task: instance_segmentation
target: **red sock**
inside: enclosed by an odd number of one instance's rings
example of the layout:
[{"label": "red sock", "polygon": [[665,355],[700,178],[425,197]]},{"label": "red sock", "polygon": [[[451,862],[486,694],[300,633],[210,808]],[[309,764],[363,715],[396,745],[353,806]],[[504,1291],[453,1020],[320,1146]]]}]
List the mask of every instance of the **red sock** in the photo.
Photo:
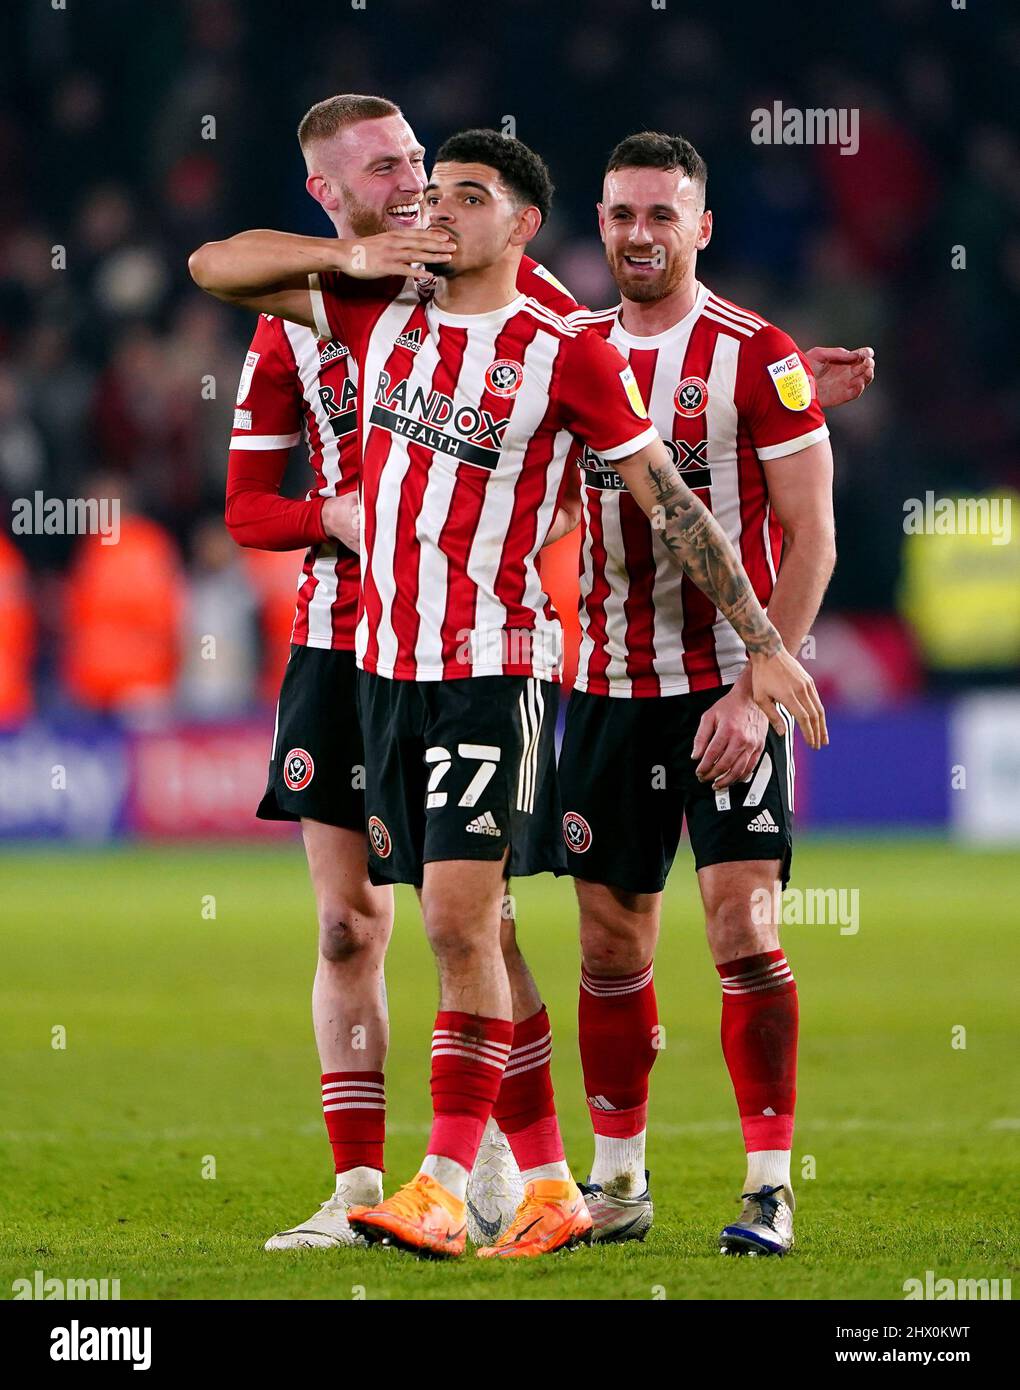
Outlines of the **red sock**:
[{"label": "red sock", "polygon": [[599,976],[582,967],[579,1009],[579,1044],[586,1092],[594,1133],[618,1138],[630,1138],[647,1128],[648,1077],[657,1055],[653,1039],[658,1019],[651,964],[629,976]]},{"label": "red sock", "polygon": [[383,1171],[383,1152],[385,1129],[385,1097],[383,1072],[335,1072],[322,1075],[322,1098],[325,1123],[334,1155],[335,1170],[338,1174],[362,1165]]},{"label": "red sock", "polygon": [[721,1035],[723,1052],[735,1092],[747,1152],[762,1150],[791,1150],[796,1092],[796,1066],[799,1013],[796,984],[782,950],[777,949],[717,965],[723,988]]},{"label": "red sock", "polygon": [[552,1048],[551,1030],[547,1012],[544,1004],[536,1014],[514,1026],[512,1047],[492,1115],[506,1137],[522,1171],[561,1161],[565,1155],[556,1115],[550,1067]]},{"label": "red sock", "polygon": [[439,1011],[433,1032],[431,1084],[434,1117],[427,1153],[448,1157],[470,1170],[476,1157],[485,1125],[492,1112],[511,1047],[514,1026],[511,1021],[452,1011]]}]

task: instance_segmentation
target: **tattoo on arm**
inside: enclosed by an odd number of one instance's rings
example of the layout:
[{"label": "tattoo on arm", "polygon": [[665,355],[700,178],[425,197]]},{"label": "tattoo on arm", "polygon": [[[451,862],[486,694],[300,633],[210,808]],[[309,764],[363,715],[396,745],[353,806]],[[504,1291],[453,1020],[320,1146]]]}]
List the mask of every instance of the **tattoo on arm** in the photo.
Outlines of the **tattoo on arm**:
[{"label": "tattoo on arm", "polygon": [[735,629],[749,652],[773,655],[782,645],[779,634],[764,612],[732,546],[718,522],[672,468],[667,470],[649,463],[648,474],[655,500],[652,524],[676,562],[714,603]]}]

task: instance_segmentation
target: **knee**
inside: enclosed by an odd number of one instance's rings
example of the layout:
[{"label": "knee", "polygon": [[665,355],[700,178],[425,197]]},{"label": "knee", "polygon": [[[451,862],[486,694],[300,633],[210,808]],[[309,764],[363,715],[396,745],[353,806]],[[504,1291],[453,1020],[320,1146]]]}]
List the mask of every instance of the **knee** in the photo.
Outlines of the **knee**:
[{"label": "knee", "polygon": [[437,910],[425,913],[425,928],[428,941],[437,959],[449,963],[466,962],[491,947],[490,934],[478,929],[469,929],[463,919],[456,915]]},{"label": "knee", "polygon": [[653,956],[655,945],[655,924],[637,916],[620,915],[612,917],[597,912],[583,915],[581,925],[581,947],[584,967],[595,974],[624,975],[642,969]]},{"label": "knee", "polygon": [[723,890],[705,900],[706,924],[710,944],[717,959],[730,960],[774,949],[778,946],[778,933],[770,913],[755,913],[750,891]]},{"label": "knee", "polygon": [[324,902],[319,909],[319,954],[329,964],[373,968],[382,964],[389,938],[391,923],[388,914],[368,913],[342,899]]}]

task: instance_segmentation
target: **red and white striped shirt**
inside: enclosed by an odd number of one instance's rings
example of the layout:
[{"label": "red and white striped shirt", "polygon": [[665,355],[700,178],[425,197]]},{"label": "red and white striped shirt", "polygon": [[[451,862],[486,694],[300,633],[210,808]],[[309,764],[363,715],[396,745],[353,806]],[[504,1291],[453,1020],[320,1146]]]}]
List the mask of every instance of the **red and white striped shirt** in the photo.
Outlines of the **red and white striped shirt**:
[{"label": "red and white striped shirt", "polygon": [[[651,418],[688,485],[716,516],[738,553],[759,600],[765,605],[771,596],[782,547],[782,531],[771,510],[762,462],[792,454],[828,437],[810,367],[790,337],[751,311],[736,307],[699,284],[693,309],[679,322],[660,334],[640,337],[627,333],[620,324],[619,307],[601,312],[575,311],[569,321],[594,327],[628,359]],[[677,567],[607,458],[588,448],[580,456],[583,527],[581,569],[581,640],[576,688],[590,693],[623,697],[649,697],[713,688],[735,681],[746,661],[746,651],[735,631],[707,597]]]},{"label": "red and white striped shirt", "polygon": [[535,559],[551,527],[574,435],[610,462],[635,452],[655,438],[625,361],[599,334],[571,324],[529,295],[521,294],[507,306],[485,314],[455,315],[422,298],[413,280],[365,281],[327,275],[311,279],[318,332],[347,341],[360,369],[363,595],[355,648],[362,668],[389,678],[428,681],[503,674],[558,680],[562,641],[559,620],[541,585]]},{"label": "red and white striped shirt", "polygon": [[[261,315],[248,351],[238,387],[228,469],[226,520],[232,535],[243,545],[275,550],[308,548],[298,580],[298,599],[291,639],[294,644],[337,650],[354,650],[360,582],[360,557],[323,531],[322,500],[356,490],[360,478],[357,418],[357,364],[344,341],[268,315]],[[517,280],[518,288],[562,315],[576,308],[576,302],[543,265],[523,256]],[[304,440],[314,480],[303,501],[279,496],[291,448]]]},{"label": "red and white striped shirt", "polygon": [[[232,535],[245,544],[272,549],[308,547],[298,582],[298,597],[291,641],[300,646],[353,651],[360,582],[359,556],[325,533],[321,518],[323,499],[351,492],[358,487],[357,420],[357,368],[345,343],[334,338],[320,339],[311,330],[268,315],[261,315],[247,354],[237,393],[229,462],[227,516]],[[303,502],[279,497],[276,492],[284,475],[290,449],[304,439],[314,480]]]}]

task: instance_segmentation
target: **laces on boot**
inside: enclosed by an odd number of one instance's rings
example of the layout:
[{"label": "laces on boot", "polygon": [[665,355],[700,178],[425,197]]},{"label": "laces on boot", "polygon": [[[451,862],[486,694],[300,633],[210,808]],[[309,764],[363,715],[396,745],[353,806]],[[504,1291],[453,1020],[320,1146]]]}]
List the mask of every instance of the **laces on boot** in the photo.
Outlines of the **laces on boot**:
[{"label": "laces on boot", "polygon": [[755,1202],[759,1209],[761,1223],[775,1232],[775,1220],[781,1200],[774,1195],[784,1189],[780,1186],[764,1186],[756,1192],[742,1193],[742,1200]]}]

